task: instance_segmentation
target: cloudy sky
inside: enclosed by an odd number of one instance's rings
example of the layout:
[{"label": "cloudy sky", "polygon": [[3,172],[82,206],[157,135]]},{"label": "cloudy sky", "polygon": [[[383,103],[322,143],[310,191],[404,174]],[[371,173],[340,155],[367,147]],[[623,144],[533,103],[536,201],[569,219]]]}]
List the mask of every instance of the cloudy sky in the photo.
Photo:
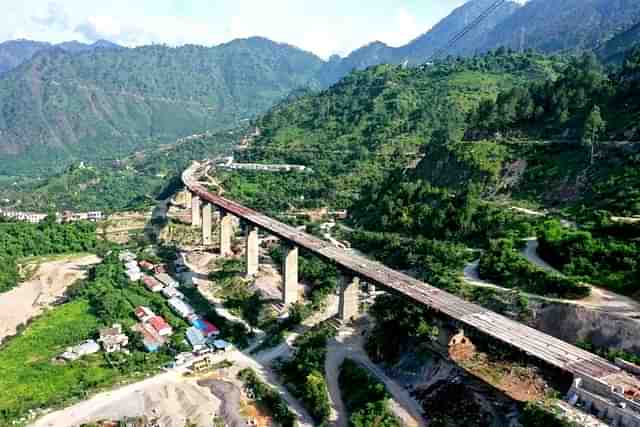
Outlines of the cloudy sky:
[{"label": "cloudy sky", "polygon": [[425,32],[453,9],[463,4],[467,0],[50,0],[0,0],[0,40],[23,38],[54,42],[73,40],[88,42],[104,39],[128,46],[156,43],[175,45],[190,43],[213,45],[236,38],[258,35],[295,45],[326,58],[333,53],[343,55],[371,41],[378,40],[394,46],[402,45]]}]

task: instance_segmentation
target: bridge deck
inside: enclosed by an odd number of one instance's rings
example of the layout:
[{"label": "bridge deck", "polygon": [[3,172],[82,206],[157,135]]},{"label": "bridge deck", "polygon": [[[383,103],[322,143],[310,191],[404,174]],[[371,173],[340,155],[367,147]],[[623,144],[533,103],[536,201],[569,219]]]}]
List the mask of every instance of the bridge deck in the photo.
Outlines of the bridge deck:
[{"label": "bridge deck", "polygon": [[376,262],[335,247],[329,243],[282,223],[233,201],[212,193],[185,174],[184,179],[189,189],[203,199],[228,212],[268,232],[307,250],[335,264],[347,272],[352,273],[368,282],[406,296],[419,303],[425,305],[483,333],[520,350],[551,365],[577,376],[600,379],[606,382],[608,377],[621,372],[619,368],[604,359],[570,344],[448,293]]}]

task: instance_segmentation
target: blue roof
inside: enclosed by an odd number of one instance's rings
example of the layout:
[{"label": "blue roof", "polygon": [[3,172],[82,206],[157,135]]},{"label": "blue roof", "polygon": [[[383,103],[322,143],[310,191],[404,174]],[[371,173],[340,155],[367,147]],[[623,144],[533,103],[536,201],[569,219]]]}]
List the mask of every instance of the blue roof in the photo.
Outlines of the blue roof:
[{"label": "blue roof", "polygon": [[159,342],[151,340],[143,340],[143,344],[148,352],[155,352],[159,349],[161,345]]},{"label": "blue roof", "polygon": [[191,345],[195,347],[196,346],[204,346],[206,343],[206,339],[200,330],[195,327],[189,327],[186,332],[186,336]]}]

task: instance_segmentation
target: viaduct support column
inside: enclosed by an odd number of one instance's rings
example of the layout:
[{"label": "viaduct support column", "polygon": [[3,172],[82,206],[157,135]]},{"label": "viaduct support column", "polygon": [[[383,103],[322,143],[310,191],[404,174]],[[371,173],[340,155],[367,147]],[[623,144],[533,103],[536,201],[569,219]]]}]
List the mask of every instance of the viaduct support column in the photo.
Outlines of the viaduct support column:
[{"label": "viaduct support column", "polygon": [[208,246],[212,244],[212,205],[205,202],[203,206],[202,213],[202,239],[203,245]]},{"label": "viaduct support column", "polygon": [[227,212],[221,210],[220,214],[219,233],[219,239],[220,255],[224,257],[232,253],[231,246],[231,242],[233,225],[232,222],[233,216]]},{"label": "viaduct support column", "polygon": [[298,302],[298,249],[296,246],[286,245],[283,247],[284,251],[283,266],[282,265],[283,274],[283,284],[284,304],[289,305]]},{"label": "viaduct support column", "polygon": [[343,322],[349,322],[358,315],[359,309],[359,290],[360,282],[359,278],[351,275],[344,274],[340,274],[339,281],[340,290],[339,305],[339,311],[338,315],[340,320]]},{"label": "viaduct support column", "polygon": [[200,227],[202,222],[201,211],[201,199],[196,195],[192,195],[191,205],[192,213],[192,227]]},{"label": "viaduct support column", "polygon": [[258,228],[252,225],[247,225],[246,232],[246,246],[245,250],[246,264],[246,273],[248,277],[254,276],[258,273],[259,265],[259,243]]}]

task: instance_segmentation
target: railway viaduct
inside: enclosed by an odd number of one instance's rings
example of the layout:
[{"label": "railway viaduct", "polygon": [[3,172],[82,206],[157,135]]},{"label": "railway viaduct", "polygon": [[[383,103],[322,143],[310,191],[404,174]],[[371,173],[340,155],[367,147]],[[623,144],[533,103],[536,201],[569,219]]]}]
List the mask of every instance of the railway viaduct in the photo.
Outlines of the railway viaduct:
[{"label": "railway viaduct", "polygon": [[574,379],[569,398],[573,403],[578,402],[615,426],[640,427],[640,403],[630,397],[628,390],[640,390],[640,380],[605,359],[530,327],[455,296],[369,259],[335,247],[327,242],[303,232],[210,191],[198,181],[198,174],[204,172],[206,164],[195,163],[181,174],[192,213],[192,225],[202,228],[202,240],[205,245],[212,243],[213,209],[219,210],[218,236],[220,252],[223,256],[231,253],[232,226],[233,216],[245,224],[246,272],[250,276],[258,273],[259,259],[258,230],[277,236],[283,243],[285,253],[283,264],[283,302],[287,305],[296,302],[298,298],[298,250],[301,248],[337,266],[341,276],[339,318],[345,322],[358,314],[358,296],[360,280],[405,297],[434,311],[453,321],[463,329],[486,335],[566,373],[572,375]]}]

